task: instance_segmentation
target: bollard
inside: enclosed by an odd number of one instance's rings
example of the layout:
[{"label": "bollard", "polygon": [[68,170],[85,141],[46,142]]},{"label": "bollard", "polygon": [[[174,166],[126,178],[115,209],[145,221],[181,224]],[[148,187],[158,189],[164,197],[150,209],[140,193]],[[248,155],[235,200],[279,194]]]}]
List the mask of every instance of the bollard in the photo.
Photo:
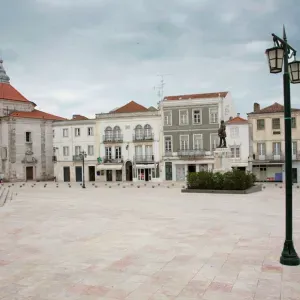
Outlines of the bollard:
[{"label": "bollard", "polygon": [[125,186],[122,187],[125,188]]},{"label": "bollard", "polygon": [[152,184],[152,188],[155,188],[154,184],[153,186]]},{"label": "bollard", "polygon": [[138,188],[140,188],[139,184],[137,187]]}]

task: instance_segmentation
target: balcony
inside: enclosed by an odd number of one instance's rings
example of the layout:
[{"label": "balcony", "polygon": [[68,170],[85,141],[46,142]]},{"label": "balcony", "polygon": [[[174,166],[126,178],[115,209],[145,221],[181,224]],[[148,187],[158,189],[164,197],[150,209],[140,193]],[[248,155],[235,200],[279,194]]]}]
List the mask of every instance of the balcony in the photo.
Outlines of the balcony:
[{"label": "balcony", "polygon": [[154,134],[152,133],[134,133],[133,136],[133,142],[153,141],[154,139]]},{"label": "balcony", "polygon": [[83,160],[81,155],[73,155],[73,161],[75,162],[82,161]]},{"label": "balcony", "polygon": [[103,143],[122,143],[123,141],[123,135],[103,135]]},{"label": "balcony", "polygon": [[257,161],[272,162],[283,162],[285,159],[284,154],[280,154],[276,155],[277,154],[272,154],[260,155],[254,154],[253,157],[253,161]]},{"label": "balcony", "polygon": [[155,159],[154,161],[154,155],[135,155],[134,158],[135,163],[154,163]]},{"label": "balcony", "polygon": [[212,154],[210,151],[206,151],[202,149],[185,149],[183,150],[181,149],[177,151],[177,156],[184,159],[199,159],[204,158],[208,156],[212,156]]},{"label": "balcony", "polygon": [[103,157],[102,158],[102,162],[105,164],[119,164],[123,163],[123,156],[105,156]]}]

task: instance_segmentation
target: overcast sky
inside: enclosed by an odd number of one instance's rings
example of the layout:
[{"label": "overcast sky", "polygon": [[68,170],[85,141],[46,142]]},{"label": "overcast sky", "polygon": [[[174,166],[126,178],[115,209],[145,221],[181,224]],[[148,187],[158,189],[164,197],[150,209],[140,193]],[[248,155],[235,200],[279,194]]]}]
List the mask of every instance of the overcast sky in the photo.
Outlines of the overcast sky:
[{"label": "overcast sky", "polygon": [[[290,44],[300,52],[300,0],[92,0],[0,0],[0,47],[6,70],[11,79],[11,84],[30,100],[35,102],[41,110],[67,117],[77,113],[89,116],[121,106],[132,100],[146,106],[156,105],[159,99],[153,87],[159,85],[160,77],[156,74],[170,74],[165,77],[165,95],[189,94],[230,90],[238,111],[243,115],[251,111],[255,100],[265,106],[276,101],[282,103],[282,76],[269,74],[264,52],[266,48],[272,46],[271,32],[282,35],[282,24],[285,24]],[[292,106],[300,107],[300,85],[292,85]]]}]

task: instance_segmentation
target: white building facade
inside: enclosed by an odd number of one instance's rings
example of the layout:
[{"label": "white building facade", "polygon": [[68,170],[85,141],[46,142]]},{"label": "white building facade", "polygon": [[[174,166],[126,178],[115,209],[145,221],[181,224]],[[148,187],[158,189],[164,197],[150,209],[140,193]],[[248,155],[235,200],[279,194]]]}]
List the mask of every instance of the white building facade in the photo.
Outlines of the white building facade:
[{"label": "white building facade", "polygon": [[3,67],[3,61],[0,59],[0,145],[1,149],[0,172],[0,179],[6,181],[43,181],[53,179],[54,174],[53,163],[53,139],[52,124],[54,120],[62,120],[64,119],[35,109],[36,104],[28,100],[15,89],[10,83],[10,79],[7,75]]},{"label": "white building facade", "polygon": [[239,113],[237,116],[229,120],[226,125],[227,141],[227,146],[231,152],[230,163],[232,168],[236,168],[242,170],[249,171],[249,146],[250,148],[249,139],[249,125],[247,120],[240,117]]},{"label": "white building facade", "polygon": [[53,145],[55,161],[54,166],[54,175],[57,181],[70,182],[82,182],[83,180],[92,182],[97,180],[96,165],[97,165],[96,144],[97,137],[96,136],[96,121],[92,119],[79,119],[73,118],[72,120],[55,122],[53,124]]},{"label": "white building facade", "polygon": [[99,163],[97,167],[97,172],[101,181],[161,181],[160,170],[160,151],[159,147],[161,130],[161,121],[160,112],[154,108],[148,109],[132,101],[122,107],[109,113],[96,114],[97,131],[99,134],[97,144],[97,152]]}]

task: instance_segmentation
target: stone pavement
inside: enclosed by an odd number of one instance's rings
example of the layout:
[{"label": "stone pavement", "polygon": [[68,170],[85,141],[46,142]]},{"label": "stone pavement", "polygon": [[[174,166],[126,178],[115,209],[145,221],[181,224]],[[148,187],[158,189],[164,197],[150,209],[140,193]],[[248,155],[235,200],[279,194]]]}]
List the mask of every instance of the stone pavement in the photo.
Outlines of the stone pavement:
[{"label": "stone pavement", "polygon": [[[182,194],[178,185],[157,184],[137,187],[136,185],[98,184],[97,188],[89,184],[84,191],[77,183],[73,185],[49,183],[44,188],[44,183],[30,184],[20,187],[20,183],[9,187],[12,195],[0,209],[0,300],[63,300],[67,299],[78,300],[117,300],[194,300],[198,299],[213,300],[269,300],[293,300],[300,299],[300,267],[283,267],[278,263],[284,239],[284,189],[270,184],[260,193],[245,195]],[[294,233],[296,249],[300,255],[300,189],[294,187]],[[7,183],[0,190],[7,188]]]}]

